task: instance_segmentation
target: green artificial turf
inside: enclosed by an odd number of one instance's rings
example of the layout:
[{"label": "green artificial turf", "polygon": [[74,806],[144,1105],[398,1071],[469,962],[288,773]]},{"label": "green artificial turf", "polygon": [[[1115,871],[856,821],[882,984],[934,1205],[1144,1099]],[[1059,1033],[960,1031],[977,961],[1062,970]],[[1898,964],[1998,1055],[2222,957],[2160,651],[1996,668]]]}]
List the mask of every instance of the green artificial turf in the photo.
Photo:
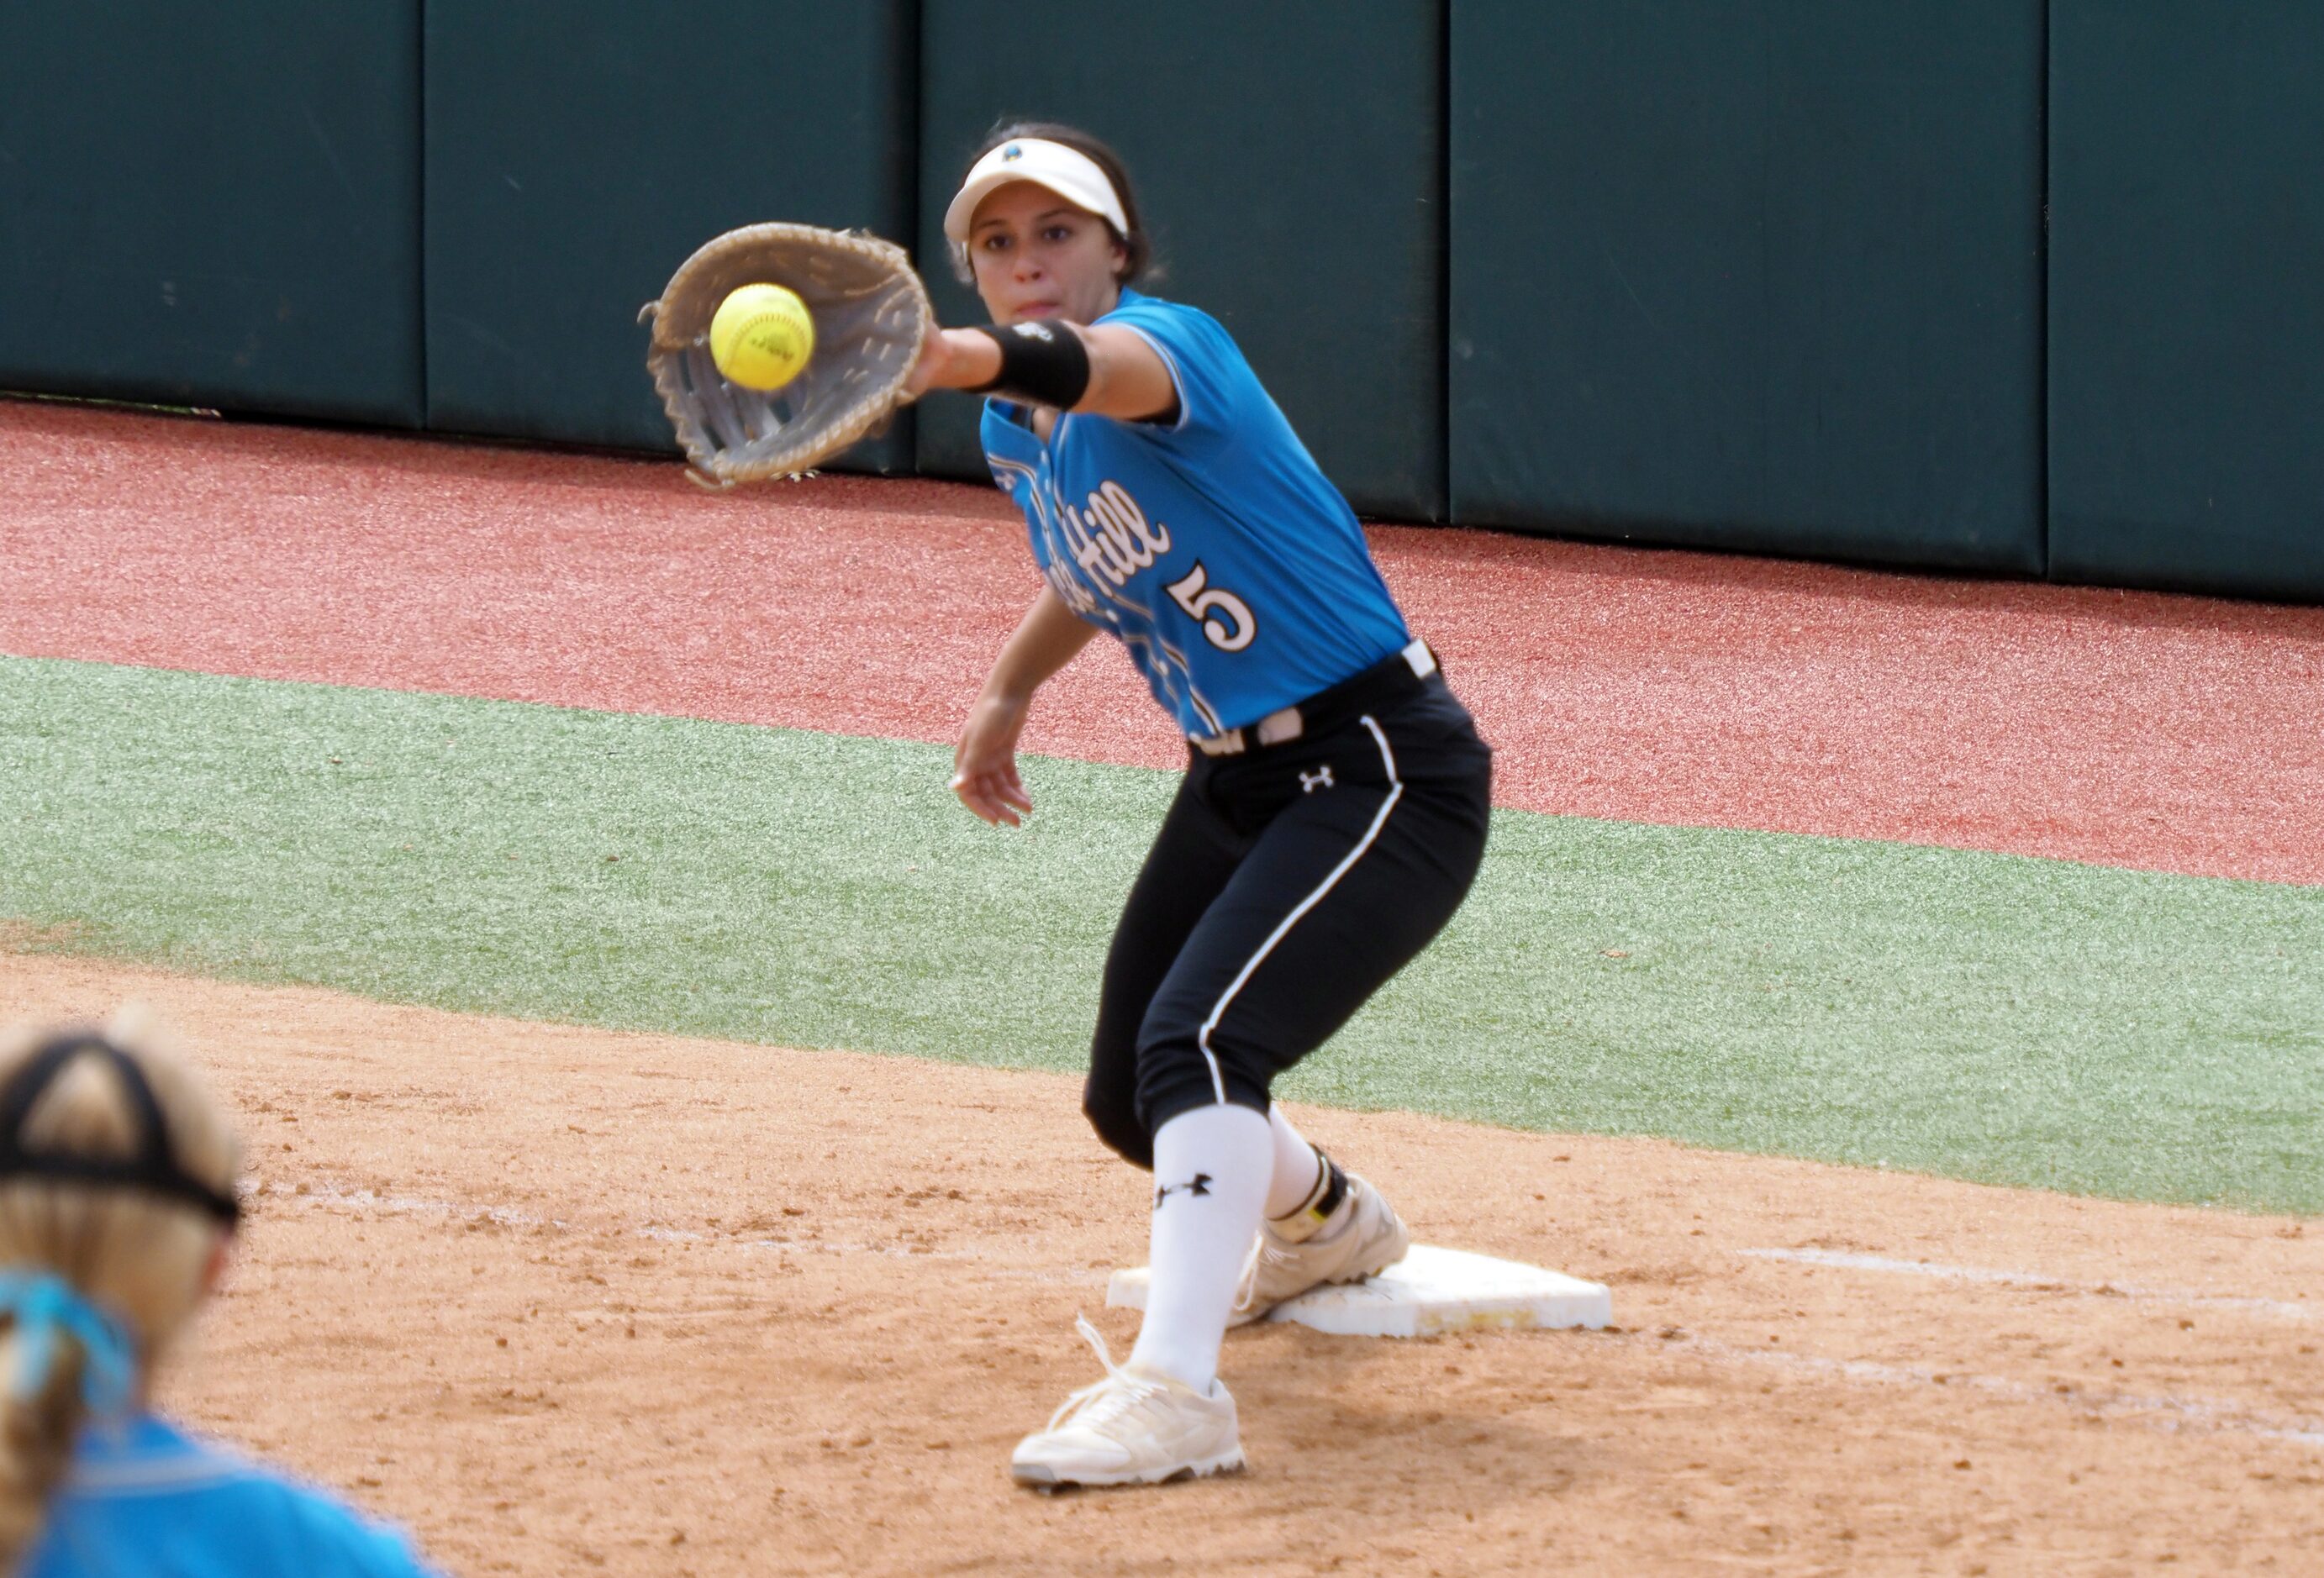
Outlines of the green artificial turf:
[{"label": "green artificial turf", "polygon": [[[952,802],[944,748],[798,731],[51,661],[0,659],[0,914],[25,919],[66,947],[249,980],[322,984],[386,999],[611,1026],[1065,1069],[1079,1062],[1112,915],[1172,789],[1171,775],[1038,758],[1027,767],[1041,811],[1023,833],[988,830]],[[1504,812],[1478,890],[1446,936],[1283,1088],[1305,1100],[1419,1110],[1526,1127],[1626,1133],[2092,1193],[2309,1213],[2324,1210],[2324,889],[2132,873],[2052,861],[1849,840],[1656,827]]]}]

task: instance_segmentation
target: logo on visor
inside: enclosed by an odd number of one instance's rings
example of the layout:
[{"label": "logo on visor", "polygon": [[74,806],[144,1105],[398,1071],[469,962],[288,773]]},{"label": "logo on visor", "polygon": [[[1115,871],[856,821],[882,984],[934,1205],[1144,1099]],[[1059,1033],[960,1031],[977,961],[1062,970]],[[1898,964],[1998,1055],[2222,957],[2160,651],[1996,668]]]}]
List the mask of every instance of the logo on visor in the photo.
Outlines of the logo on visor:
[{"label": "logo on visor", "polygon": [[1001,159],[1003,162],[1012,161],[1021,159],[1023,152],[1021,146],[1012,143],[1003,150]]}]

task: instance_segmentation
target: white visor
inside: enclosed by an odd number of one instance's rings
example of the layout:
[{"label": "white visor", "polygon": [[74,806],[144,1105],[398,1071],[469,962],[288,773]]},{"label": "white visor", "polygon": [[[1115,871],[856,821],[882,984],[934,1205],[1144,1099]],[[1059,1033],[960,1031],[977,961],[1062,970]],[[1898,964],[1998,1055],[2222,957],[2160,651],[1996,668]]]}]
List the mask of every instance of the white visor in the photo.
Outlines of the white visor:
[{"label": "white visor", "polygon": [[975,210],[990,192],[1019,179],[1041,185],[1083,210],[1108,220],[1117,236],[1126,238],[1130,230],[1119,196],[1102,169],[1092,158],[1065,144],[1045,139],[1025,138],[1004,142],[979,159],[946,210],[943,230],[950,241],[965,246]]}]

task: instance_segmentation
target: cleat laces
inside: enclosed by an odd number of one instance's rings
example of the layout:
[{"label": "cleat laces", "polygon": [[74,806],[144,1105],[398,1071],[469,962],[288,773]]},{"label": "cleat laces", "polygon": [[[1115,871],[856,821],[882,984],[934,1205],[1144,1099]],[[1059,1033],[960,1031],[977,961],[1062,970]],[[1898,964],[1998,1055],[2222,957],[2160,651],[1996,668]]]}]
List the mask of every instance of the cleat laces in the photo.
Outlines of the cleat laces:
[{"label": "cleat laces", "polygon": [[1131,1410],[1165,1390],[1167,1382],[1131,1372],[1113,1361],[1101,1333],[1083,1314],[1077,1315],[1076,1330],[1088,1342],[1106,1373],[1105,1379],[1071,1393],[1050,1418],[1047,1430],[1053,1433],[1071,1417],[1076,1425],[1088,1427],[1099,1427]]},{"label": "cleat laces", "polygon": [[1235,1314],[1247,1313],[1253,1308],[1261,1280],[1268,1273],[1282,1274],[1296,1263],[1300,1245],[1280,1245],[1263,1227],[1247,1255],[1239,1281],[1237,1296],[1233,1307]]},{"label": "cleat laces", "polygon": [[[1336,1242],[1342,1234],[1354,1229],[1354,1215],[1298,1243],[1286,1243],[1262,1225],[1245,1260],[1232,1311],[1242,1315],[1252,1311],[1262,1282],[1278,1285],[1283,1278],[1297,1271],[1305,1253]],[[1312,1280],[1303,1280],[1302,1289],[1314,1285]]]}]

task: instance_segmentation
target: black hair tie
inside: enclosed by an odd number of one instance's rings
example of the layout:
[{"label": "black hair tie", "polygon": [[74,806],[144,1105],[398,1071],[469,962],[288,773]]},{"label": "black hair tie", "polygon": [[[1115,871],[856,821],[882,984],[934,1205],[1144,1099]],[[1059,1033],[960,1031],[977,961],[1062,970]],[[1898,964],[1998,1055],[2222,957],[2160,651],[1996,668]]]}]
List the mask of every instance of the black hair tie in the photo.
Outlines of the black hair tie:
[{"label": "black hair tie", "polygon": [[[238,1225],[242,1209],[238,1198],[192,1176],[177,1160],[161,1106],[137,1062],[100,1035],[73,1032],[54,1037],[42,1043],[0,1090],[0,1177],[41,1177],[142,1190],[193,1206],[216,1218],[230,1231]],[[134,1155],[127,1159],[95,1157],[74,1152],[27,1149],[23,1142],[23,1125],[39,1097],[73,1059],[86,1051],[107,1060],[118,1075],[143,1135]]]}]

